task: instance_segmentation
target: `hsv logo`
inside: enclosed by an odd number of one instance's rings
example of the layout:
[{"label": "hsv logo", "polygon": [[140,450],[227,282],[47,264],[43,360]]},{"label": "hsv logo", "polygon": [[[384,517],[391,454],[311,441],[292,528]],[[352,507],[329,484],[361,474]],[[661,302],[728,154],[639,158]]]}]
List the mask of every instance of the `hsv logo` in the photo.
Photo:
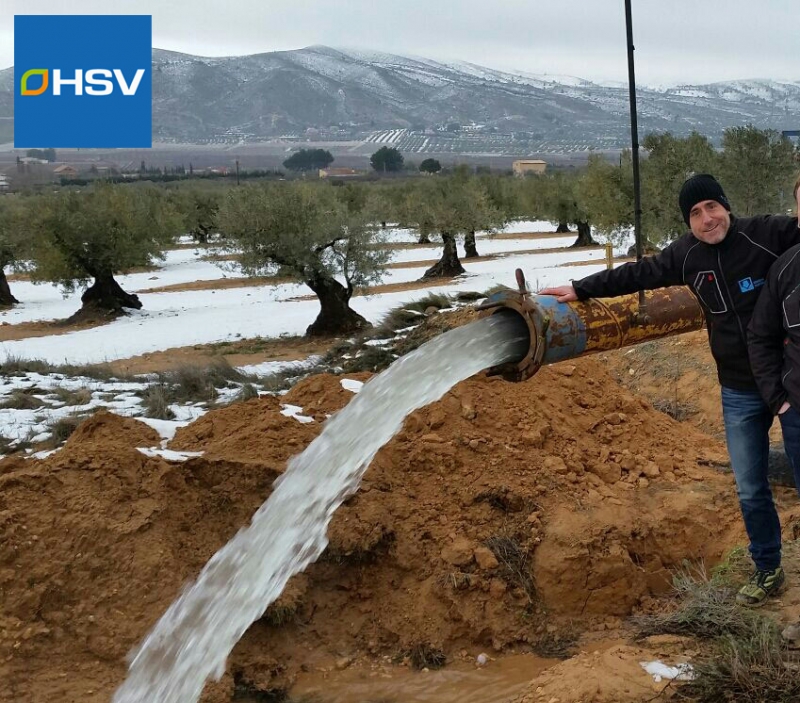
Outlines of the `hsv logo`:
[{"label": "hsv logo", "polygon": [[[145,73],[145,69],[138,69],[129,85],[120,69],[90,69],[86,71],[77,68],[72,78],[62,77],[61,69],[53,69],[53,95],[61,95],[62,86],[71,86],[75,95],[90,95],[103,96],[112,94],[114,90],[114,85],[109,78],[114,78],[123,95],[134,96]],[[49,83],[49,74],[48,69],[31,69],[22,74],[20,95],[25,96],[35,96],[42,95],[47,90]],[[41,76],[41,85],[35,89],[27,88],[29,76]]]},{"label": "hsv logo", "polygon": [[145,15],[16,15],[15,20],[15,59],[14,148],[145,148],[152,146],[152,92],[151,73],[152,51],[152,17]]}]

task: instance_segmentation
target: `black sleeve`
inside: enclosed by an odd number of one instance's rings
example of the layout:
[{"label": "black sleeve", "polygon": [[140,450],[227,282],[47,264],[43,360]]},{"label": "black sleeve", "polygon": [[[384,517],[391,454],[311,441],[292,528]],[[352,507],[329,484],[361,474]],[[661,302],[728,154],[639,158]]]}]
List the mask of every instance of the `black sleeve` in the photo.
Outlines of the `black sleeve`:
[{"label": "black sleeve", "polygon": [[800,230],[797,217],[793,217],[777,215],[766,215],[752,218],[757,224],[757,231],[765,231],[770,242],[772,250],[777,254],[780,255],[792,247],[800,243]]},{"label": "black sleeve", "polygon": [[756,304],[748,329],[748,351],[752,370],[760,393],[774,415],[776,415],[787,396],[782,384],[783,350],[785,334],[781,304],[781,296],[778,290],[778,281],[774,265]]},{"label": "black sleeve", "polygon": [[590,298],[614,297],[644,290],[650,290],[683,283],[682,276],[683,252],[686,247],[685,238],[681,238],[667,247],[657,255],[644,257],[638,262],[625,264],[613,269],[602,271],[577,281],[573,281],[573,286],[580,301]]}]

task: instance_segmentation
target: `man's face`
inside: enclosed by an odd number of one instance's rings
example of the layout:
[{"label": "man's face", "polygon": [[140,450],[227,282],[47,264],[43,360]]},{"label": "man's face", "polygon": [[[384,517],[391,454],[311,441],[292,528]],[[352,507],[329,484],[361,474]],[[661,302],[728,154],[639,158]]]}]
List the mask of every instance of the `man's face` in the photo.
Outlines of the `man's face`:
[{"label": "man's face", "polygon": [[695,237],[708,244],[717,244],[724,240],[730,225],[730,214],[721,204],[714,200],[705,200],[696,204],[690,211],[690,227]]}]

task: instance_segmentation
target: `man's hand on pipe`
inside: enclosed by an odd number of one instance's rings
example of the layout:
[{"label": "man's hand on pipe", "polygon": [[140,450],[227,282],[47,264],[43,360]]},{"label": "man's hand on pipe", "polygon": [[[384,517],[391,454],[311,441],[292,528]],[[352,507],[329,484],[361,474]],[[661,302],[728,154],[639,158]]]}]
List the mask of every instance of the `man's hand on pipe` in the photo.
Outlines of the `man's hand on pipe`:
[{"label": "man's hand on pipe", "polygon": [[556,296],[559,303],[569,302],[578,300],[578,297],[573,286],[571,285],[545,288],[537,292],[540,295],[547,295]]}]

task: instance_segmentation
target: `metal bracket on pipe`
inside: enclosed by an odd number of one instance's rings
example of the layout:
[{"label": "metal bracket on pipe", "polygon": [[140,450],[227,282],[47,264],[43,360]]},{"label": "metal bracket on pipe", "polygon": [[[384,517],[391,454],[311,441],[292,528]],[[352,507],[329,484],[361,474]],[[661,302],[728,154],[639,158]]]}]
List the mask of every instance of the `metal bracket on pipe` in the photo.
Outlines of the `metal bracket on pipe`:
[{"label": "metal bracket on pipe", "polygon": [[494,367],[489,371],[489,375],[500,375],[507,380],[518,382],[529,379],[541,368],[546,350],[546,334],[550,320],[535,303],[528,290],[522,270],[518,268],[515,273],[519,291],[508,290],[495,293],[477,307],[483,316],[499,313],[504,310],[510,310],[519,314],[527,326],[530,337],[529,351],[519,362],[511,362]]}]

